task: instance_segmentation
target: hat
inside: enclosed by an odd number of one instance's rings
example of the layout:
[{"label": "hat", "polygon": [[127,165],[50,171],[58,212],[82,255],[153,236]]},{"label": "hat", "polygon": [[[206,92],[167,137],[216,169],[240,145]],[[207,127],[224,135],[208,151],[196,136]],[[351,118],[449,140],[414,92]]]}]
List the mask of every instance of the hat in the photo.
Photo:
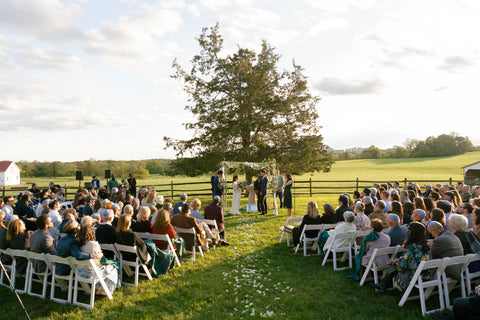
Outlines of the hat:
[{"label": "hat", "polygon": [[217,195],[216,195],[212,198],[216,201],[220,201],[220,197]]},{"label": "hat", "polygon": [[93,176],[92,174],[92,178],[97,176],[95,175],[95,173]]},{"label": "hat", "polygon": [[398,222],[400,222],[400,219],[398,215],[396,214],[389,214],[390,218],[395,221]]},{"label": "hat", "polygon": [[418,209],[417,213],[421,215],[422,218],[425,218],[426,214],[424,210],[420,209]]},{"label": "hat", "polygon": [[115,187],[113,188],[112,188],[111,192],[118,192],[119,190],[119,189]]},{"label": "hat", "polygon": [[61,188],[58,190],[63,191],[64,191],[64,188]]},{"label": "hat", "polygon": [[430,184],[426,184],[426,187],[428,187],[432,188],[432,185]]}]

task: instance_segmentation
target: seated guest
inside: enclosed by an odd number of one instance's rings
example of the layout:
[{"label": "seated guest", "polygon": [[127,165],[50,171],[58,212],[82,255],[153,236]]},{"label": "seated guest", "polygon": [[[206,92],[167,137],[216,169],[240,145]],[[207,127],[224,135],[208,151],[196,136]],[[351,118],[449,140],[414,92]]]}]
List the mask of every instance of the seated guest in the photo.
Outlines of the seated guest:
[{"label": "seated guest", "polygon": [[429,221],[431,220],[431,213],[435,206],[433,202],[430,198],[426,198],[424,199],[423,199],[425,206],[426,210],[425,208],[426,216],[426,220]]},{"label": "seated guest", "polygon": [[94,212],[93,204],[95,201],[96,200],[94,196],[90,195],[87,195],[85,201],[85,206],[82,212],[82,215],[85,216],[91,216]]},{"label": "seated guest", "polygon": [[371,219],[369,220],[377,219],[381,220],[382,224],[383,224],[383,228],[388,228],[388,226],[386,222],[386,218],[387,216],[384,212],[385,206],[385,202],[382,200],[378,200],[374,207],[374,212],[367,216]]},{"label": "seated guest", "polygon": [[19,206],[18,217],[25,221],[26,226],[27,230],[36,230],[36,222],[35,224],[36,217],[36,213],[33,207],[31,199],[31,193],[29,192],[25,192],[27,193],[23,194],[19,202],[20,208]]},{"label": "seated guest", "polygon": [[392,201],[391,206],[391,213],[396,214],[400,219],[400,223],[401,225],[405,224],[409,224],[411,222],[410,215],[407,220],[404,219],[403,212],[403,207],[399,201]]},{"label": "seated guest", "polygon": [[353,211],[353,208],[348,205],[349,203],[349,198],[345,195],[340,195],[338,200],[340,206],[336,209],[335,213],[337,217],[338,221],[344,221],[344,215],[343,217],[344,212],[349,211]]},{"label": "seated guest", "polygon": [[387,214],[391,212],[391,201],[389,197],[389,195],[387,191],[381,191],[380,194],[381,200],[384,201],[385,204],[384,213]]},{"label": "seated guest", "polygon": [[223,209],[220,205],[221,200],[220,196],[214,196],[213,198],[213,202],[209,205],[204,208],[204,215],[205,219],[214,220],[216,221],[219,232],[220,238],[225,241],[225,233],[224,218]]},{"label": "seated guest", "polygon": [[[480,239],[471,231],[467,229],[468,225],[468,221],[463,215],[457,214],[452,214],[450,217],[450,225],[454,231],[454,235],[460,239],[463,249],[463,254],[465,255],[475,253],[472,249],[472,245],[480,244]],[[474,265],[470,264],[469,267],[470,272],[475,272],[480,270],[480,264],[476,263]]]},{"label": "seated guest", "polygon": [[[193,227],[196,231],[197,243],[199,245],[206,251],[208,251],[208,247],[206,244],[205,237],[203,233],[203,229],[199,226],[195,218],[189,216],[190,210],[190,205],[187,203],[182,206],[182,208],[179,214],[175,215],[171,218],[171,225],[178,227],[188,229]],[[188,235],[183,236],[186,243],[187,248],[191,250],[194,243],[194,239]]]},{"label": "seated guest", "polygon": [[441,209],[436,208],[432,210],[432,216],[431,221],[436,221],[440,223],[444,228],[446,224],[445,217],[445,215],[442,209]]},{"label": "seated guest", "polygon": [[408,223],[412,222],[412,220],[411,216],[414,210],[415,210],[414,206],[412,202],[406,202],[402,204],[404,221],[404,224],[408,224]]},{"label": "seated guest", "polygon": [[168,211],[170,215],[171,218],[172,216],[171,212],[172,208],[172,203],[168,201],[165,201],[163,205],[163,208],[158,210],[154,213],[151,221],[152,226],[156,220],[157,214],[159,214],[160,213],[162,209]]},{"label": "seated guest", "polygon": [[[32,231],[27,231],[23,220],[19,219],[15,219],[8,224],[6,239],[10,244],[9,248],[13,249],[26,250],[30,250],[30,238]],[[17,273],[21,274],[25,274],[28,262],[26,258],[16,258],[16,265],[15,269]]]},{"label": "seated guest", "polygon": [[[367,267],[370,259],[375,249],[378,248],[378,249],[385,248],[390,246],[391,240],[389,236],[383,233],[383,222],[379,219],[372,219],[371,222],[372,234],[367,235],[364,240],[362,244],[361,248],[359,252],[359,256],[362,260],[361,265],[364,267],[363,270]],[[390,259],[388,255],[376,256],[375,261],[376,265],[380,268],[386,268]],[[361,272],[360,277],[362,276],[363,272]]]},{"label": "seated guest", "polygon": [[5,216],[9,216],[14,215],[14,211],[13,207],[12,207],[15,201],[13,196],[8,196],[4,197],[4,205],[1,210],[4,212],[5,212]]},{"label": "seated guest", "polygon": [[[440,259],[446,257],[453,257],[463,255],[463,249],[462,244],[459,238],[449,231],[444,229],[442,225],[439,222],[433,221],[428,224],[428,230],[434,239],[432,243],[431,250],[433,260],[434,259]],[[447,276],[460,281],[461,267],[462,266],[456,265],[450,266],[445,270]]]},{"label": "seated guest", "polygon": [[135,232],[145,232],[152,233],[152,228],[150,220],[149,221],[151,211],[149,207],[145,206],[142,206],[139,211],[137,215],[137,220],[132,225],[132,230]]},{"label": "seated guest", "polygon": [[62,218],[59,212],[60,208],[60,202],[57,200],[53,200],[48,204],[49,210],[48,214],[52,220],[53,222],[53,227],[50,231],[50,233],[55,240],[59,239],[59,235],[60,233],[59,228],[62,222]]},{"label": "seated guest", "polygon": [[324,213],[321,217],[321,223],[324,224],[335,224],[339,222],[341,222],[340,221],[335,213],[335,210],[332,204],[328,203],[326,203],[323,205]]},{"label": "seated guest", "polygon": [[460,214],[466,217],[468,222],[468,229],[472,229],[474,225],[472,217],[473,210],[473,206],[471,204],[467,203],[461,203],[457,209],[456,213],[459,214]]},{"label": "seated guest", "polygon": [[[447,318],[449,319],[468,320],[473,320],[480,319],[480,285],[475,287],[475,294],[469,297],[465,298],[461,297],[454,300],[453,305],[453,309],[454,317]],[[447,319],[446,316],[444,319]]]},{"label": "seated guest", "polygon": [[[155,234],[163,234],[168,235],[170,239],[174,239],[178,237],[173,227],[170,222],[170,216],[168,210],[163,209],[159,209],[157,213],[156,219],[152,228],[152,232]],[[165,251],[168,247],[168,242],[160,240],[154,240],[157,247]],[[176,246],[175,247],[176,250]]]},{"label": "seated guest", "polygon": [[[97,259],[101,259],[102,255],[99,254],[95,255],[87,253],[81,251],[76,239],[77,234],[80,226],[76,220],[69,220],[64,227],[64,231],[66,235],[61,238],[58,243],[57,248],[57,255],[66,258],[72,256],[78,260]],[[68,275],[71,269],[69,265],[60,264],[56,263],[56,275]]]},{"label": "seated guest", "polygon": [[426,212],[424,210],[420,209],[415,209],[412,213],[411,218],[413,222],[418,222],[423,223],[424,220],[426,216]]},{"label": "seated guest", "polygon": [[474,225],[472,230],[480,239],[480,208],[475,208],[472,214],[472,219],[474,223]]},{"label": "seated guest", "polygon": [[387,224],[390,228],[390,230],[388,234],[391,240],[391,246],[402,245],[407,238],[408,236],[408,229],[405,227],[400,225],[400,218],[395,214],[388,214],[386,220]]},{"label": "seated guest", "polygon": [[[84,252],[96,257],[94,261],[100,272],[100,275],[103,279],[108,289],[112,293],[120,285],[117,268],[113,265],[101,265],[100,260],[103,255],[101,247],[95,238],[95,232],[90,225],[86,224],[80,228],[78,235],[78,244],[82,252]],[[77,269],[77,271],[81,277],[88,278],[93,277],[93,270],[89,269]],[[105,294],[105,293],[100,283],[96,283],[95,294]]]},{"label": "seated guest", "polygon": [[[8,227],[9,223],[13,222],[14,220],[19,219],[18,216],[14,215],[10,215],[5,219],[0,219],[0,249],[4,249],[4,250],[10,247],[10,242],[7,238]],[[12,260],[10,256],[5,254],[0,254],[0,261],[4,264],[10,265],[12,262]],[[0,215],[4,216],[4,213],[0,212]]]},{"label": "seated guest", "polygon": [[[100,244],[104,243],[109,244],[117,243],[118,239],[116,228],[112,225],[113,217],[113,211],[109,210],[104,210],[102,217],[103,222],[99,224],[99,225],[95,231],[95,235],[96,239]],[[109,251],[105,251],[105,256],[110,259],[114,258],[113,257],[113,253]]]},{"label": "seated guest", "polygon": [[422,223],[414,222],[408,225],[409,232],[408,237],[403,246],[406,249],[398,259],[393,259],[388,263],[392,265],[384,278],[376,287],[377,291],[381,292],[385,292],[388,286],[391,285],[392,279],[394,287],[401,291],[405,291],[409,284],[421,261],[430,259],[430,249],[426,241],[426,232],[425,227]]},{"label": "seated guest", "polygon": [[[319,214],[318,206],[315,201],[310,201],[307,205],[307,209],[301,223],[296,227],[293,228],[292,232],[294,248],[300,243],[300,237],[305,225],[320,224],[322,223]],[[317,236],[319,231],[317,230],[310,230],[305,234],[309,238],[313,238]]]},{"label": "seated guest", "polygon": [[[49,229],[53,228],[53,222],[49,215],[43,214],[38,217],[36,221],[38,228],[36,231],[34,231],[30,237],[30,251],[37,253],[48,253],[56,256],[56,251],[54,239],[48,232]],[[45,262],[37,260],[33,260],[33,267],[36,272],[44,272],[46,267]]]},{"label": "seated guest", "polygon": [[57,231],[55,227],[55,226],[49,230],[49,234],[57,241],[58,239],[55,237],[64,233],[63,228],[66,223],[70,220],[77,220],[76,217],[76,210],[72,208],[69,208],[63,212],[62,219],[62,221],[60,225]]},{"label": "seated guest", "polygon": [[449,201],[443,200],[437,202],[437,208],[442,209],[445,215],[445,223],[446,221],[445,229],[451,232],[453,231],[449,225],[449,218],[452,212],[452,205]]},{"label": "seated guest", "polygon": [[[147,250],[147,246],[143,240],[135,233],[130,229],[131,223],[131,217],[128,213],[123,213],[118,220],[117,229],[117,235],[118,239],[117,243],[128,246],[136,246],[142,263],[148,264],[151,258]],[[136,257],[134,254],[126,254],[125,256],[126,260],[135,261]]]},{"label": "seated guest", "polygon": [[[328,234],[328,238],[323,246],[319,243],[320,248],[325,252],[333,245],[333,238],[335,234],[348,233],[352,233],[352,234],[356,232],[356,227],[354,223],[355,218],[355,214],[350,211],[346,211],[343,218],[344,222],[338,225],[334,229],[327,231],[323,231]],[[346,239],[335,240],[335,245],[340,247],[347,245],[350,240]],[[356,204],[363,204],[360,201]],[[319,242],[322,240],[319,236]]]},{"label": "seated guest", "polygon": [[187,194],[183,193],[180,196],[180,202],[176,203],[173,208],[173,215],[175,215],[179,213],[182,206],[187,203]]},{"label": "seated guest", "polygon": [[362,201],[364,205],[364,209],[363,211],[366,216],[369,216],[372,212],[373,214],[374,208],[372,198],[369,196],[367,196],[363,198]]},{"label": "seated guest", "polygon": [[196,218],[198,223],[198,220],[202,220],[204,218],[200,212],[201,205],[201,201],[197,198],[194,198],[191,204],[191,208],[190,216]]},{"label": "seated guest", "polygon": [[359,231],[366,231],[370,230],[370,220],[367,215],[365,215],[364,211],[365,207],[363,203],[361,202],[357,202],[354,206],[355,220],[355,224],[358,232]]}]

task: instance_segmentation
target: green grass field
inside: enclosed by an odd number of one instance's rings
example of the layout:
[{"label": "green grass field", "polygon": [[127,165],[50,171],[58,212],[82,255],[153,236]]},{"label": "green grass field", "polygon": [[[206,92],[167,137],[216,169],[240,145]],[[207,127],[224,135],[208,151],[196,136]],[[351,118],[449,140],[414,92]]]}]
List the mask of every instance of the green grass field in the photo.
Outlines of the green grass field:
[{"label": "green grass field", "polygon": [[[278,243],[280,235],[279,227],[286,221],[286,210],[281,208],[279,216],[269,215],[265,217],[250,213],[244,213],[239,216],[226,216],[227,239],[231,246],[217,248],[198,258],[196,262],[186,261],[181,267],[151,281],[142,279],[138,288],[122,287],[113,293],[114,300],[110,301],[104,297],[97,296],[94,311],[89,311],[83,308],[60,304],[26,295],[20,295],[32,319],[221,319],[415,319],[422,319],[419,302],[413,300],[400,309],[397,305],[402,295],[393,291],[383,295],[377,293],[368,285],[361,287],[355,282],[344,277],[353,271],[333,272],[331,263],[321,267],[321,257],[314,255],[305,258],[302,254],[295,254],[284,243]],[[433,159],[369,160],[338,161],[329,173],[315,173],[311,176],[316,179],[352,180],[356,178],[382,181],[399,180],[408,177],[419,179],[444,179],[463,180],[461,167],[480,160],[480,152],[459,156]],[[8,288],[0,287],[2,310],[0,319],[21,319],[25,318],[14,294]],[[173,179],[177,181],[210,181],[208,176],[197,178],[175,177],[153,177],[147,181],[139,181],[140,185],[168,183]],[[294,215],[302,216],[310,196],[297,197]],[[317,195],[312,198],[320,204],[327,201],[336,204],[337,195]],[[76,185],[71,178],[54,178],[55,183]],[[30,179],[41,185],[47,184],[50,179]],[[430,306],[434,306],[439,300],[434,296],[429,299]],[[310,179],[309,174],[294,179]],[[208,196],[201,199],[205,205],[208,200]]]}]

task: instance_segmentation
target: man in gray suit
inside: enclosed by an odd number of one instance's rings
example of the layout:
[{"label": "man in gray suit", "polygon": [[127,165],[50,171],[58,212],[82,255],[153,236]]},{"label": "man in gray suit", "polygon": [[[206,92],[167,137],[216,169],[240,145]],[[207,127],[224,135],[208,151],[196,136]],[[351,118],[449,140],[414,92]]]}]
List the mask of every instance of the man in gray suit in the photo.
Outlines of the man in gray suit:
[{"label": "man in gray suit", "polygon": [[[444,230],[443,226],[439,222],[433,221],[428,224],[428,230],[434,239],[431,246],[432,259],[440,259],[446,257],[452,257],[459,256],[463,255],[463,248],[461,242],[459,238],[449,231]],[[460,280],[461,269],[461,265],[455,265],[446,268],[446,275],[457,280]]]},{"label": "man in gray suit", "polygon": [[[53,222],[48,214],[43,214],[37,218],[36,222],[38,229],[31,234],[30,241],[30,251],[37,253],[49,253],[55,256],[56,250],[54,240],[52,236],[48,232],[49,229],[53,227]],[[35,260],[33,265],[35,272],[41,272],[45,271],[46,266],[44,262],[42,261]]]}]

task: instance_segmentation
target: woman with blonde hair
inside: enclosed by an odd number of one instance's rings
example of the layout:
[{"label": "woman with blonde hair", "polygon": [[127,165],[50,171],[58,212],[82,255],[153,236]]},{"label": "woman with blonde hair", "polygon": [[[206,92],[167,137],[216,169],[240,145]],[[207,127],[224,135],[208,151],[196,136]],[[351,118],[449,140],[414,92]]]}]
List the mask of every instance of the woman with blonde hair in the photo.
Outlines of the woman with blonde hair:
[{"label": "woman with blonde hair", "polygon": [[137,215],[136,221],[132,225],[132,230],[135,232],[145,232],[152,233],[152,229],[150,220],[151,210],[150,208],[146,206],[142,206],[139,211]]},{"label": "woman with blonde hair", "polygon": [[201,220],[204,219],[204,218],[200,211],[199,211],[201,207],[201,201],[197,198],[195,198],[191,203],[191,207],[190,216],[196,218],[197,220]]},{"label": "woman with blonde hair", "polygon": [[[143,263],[148,263],[151,258],[147,250],[147,246],[145,242],[135,233],[130,229],[131,223],[131,218],[130,214],[124,213],[119,217],[117,225],[117,233],[118,239],[117,243],[120,244],[130,246],[136,246],[140,257]],[[131,261],[135,261],[136,257],[135,255],[130,256],[126,254],[127,260]]]},{"label": "woman with blonde hair", "polygon": [[[300,237],[305,225],[317,224],[321,224],[322,222],[321,218],[319,214],[319,210],[316,202],[310,201],[307,205],[307,209],[301,223],[297,227],[293,228],[292,233],[293,236],[294,248],[300,243]],[[318,235],[318,230],[309,230],[306,234],[307,238],[312,238]]]},{"label": "woman with blonde hair", "polygon": [[[9,248],[13,249],[26,250],[30,250],[30,238],[32,231],[27,231],[24,223],[22,219],[17,219],[12,221],[8,224],[6,240],[10,242]],[[25,274],[28,262],[26,258],[16,258],[16,266],[15,270],[20,274]]]}]

